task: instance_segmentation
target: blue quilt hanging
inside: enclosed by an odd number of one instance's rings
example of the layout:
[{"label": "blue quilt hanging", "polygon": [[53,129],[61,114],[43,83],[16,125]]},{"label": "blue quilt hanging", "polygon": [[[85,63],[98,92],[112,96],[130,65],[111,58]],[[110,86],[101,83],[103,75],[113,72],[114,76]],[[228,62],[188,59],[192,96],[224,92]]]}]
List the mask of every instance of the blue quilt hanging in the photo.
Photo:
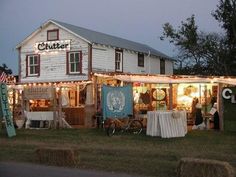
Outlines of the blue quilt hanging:
[{"label": "blue quilt hanging", "polygon": [[104,121],[106,118],[117,118],[124,117],[128,115],[132,115],[133,113],[133,101],[132,86],[130,85],[125,86],[121,87],[115,87],[104,85],[102,87],[102,101],[103,117]]}]

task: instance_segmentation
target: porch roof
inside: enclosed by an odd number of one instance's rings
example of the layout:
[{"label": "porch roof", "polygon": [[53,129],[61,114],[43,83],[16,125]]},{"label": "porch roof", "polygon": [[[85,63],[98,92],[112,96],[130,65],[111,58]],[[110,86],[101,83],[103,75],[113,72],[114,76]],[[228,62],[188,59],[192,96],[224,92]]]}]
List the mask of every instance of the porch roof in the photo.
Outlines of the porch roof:
[{"label": "porch roof", "polygon": [[94,75],[99,77],[112,78],[122,81],[129,82],[151,83],[168,84],[173,83],[171,84],[184,83],[219,83],[232,85],[236,85],[236,79],[235,77],[217,76],[211,76],[207,77],[205,76],[201,76],[173,75],[143,75],[119,74],[111,74],[113,75],[96,73]]}]

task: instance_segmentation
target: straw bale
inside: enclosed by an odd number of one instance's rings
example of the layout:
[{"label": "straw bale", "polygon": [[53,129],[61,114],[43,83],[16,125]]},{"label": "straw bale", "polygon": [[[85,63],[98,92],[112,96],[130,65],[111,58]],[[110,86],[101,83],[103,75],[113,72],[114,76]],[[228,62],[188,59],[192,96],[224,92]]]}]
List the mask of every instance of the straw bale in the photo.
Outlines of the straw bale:
[{"label": "straw bale", "polygon": [[235,173],[233,167],[227,162],[215,160],[204,159],[186,158],[182,158],[179,163],[177,169],[177,176],[180,177],[234,177]]},{"label": "straw bale", "polygon": [[70,149],[71,148],[50,148],[52,147],[47,148],[43,147],[44,148],[40,148],[35,151],[36,153],[37,159],[39,162],[39,163],[51,165],[60,166],[76,166],[79,162],[79,158],[78,151]]}]

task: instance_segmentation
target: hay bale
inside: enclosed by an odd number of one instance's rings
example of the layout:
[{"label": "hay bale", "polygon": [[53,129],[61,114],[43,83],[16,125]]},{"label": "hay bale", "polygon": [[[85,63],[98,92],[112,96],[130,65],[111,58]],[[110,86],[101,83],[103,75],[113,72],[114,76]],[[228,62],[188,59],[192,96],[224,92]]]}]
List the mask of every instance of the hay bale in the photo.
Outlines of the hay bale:
[{"label": "hay bale", "polygon": [[39,162],[39,163],[51,165],[60,166],[75,166],[79,163],[78,152],[69,148],[51,148],[46,147],[48,148],[43,147],[45,148],[40,148],[36,150],[36,153],[37,159]]},{"label": "hay bale", "polygon": [[182,158],[179,163],[177,169],[177,176],[180,177],[234,177],[235,174],[234,171],[233,167],[227,162],[220,161],[214,160],[203,159],[187,158]]}]

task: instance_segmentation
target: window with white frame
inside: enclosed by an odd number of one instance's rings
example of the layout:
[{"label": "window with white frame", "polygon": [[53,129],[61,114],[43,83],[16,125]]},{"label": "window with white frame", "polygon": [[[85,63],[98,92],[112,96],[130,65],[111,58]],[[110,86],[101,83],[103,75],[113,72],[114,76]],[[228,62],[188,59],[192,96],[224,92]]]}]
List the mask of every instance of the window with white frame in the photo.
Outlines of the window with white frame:
[{"label": "window with white frame", "polygon": [[123,70],[123,52],[120,50],[116,50],[115,53],[115,71],[122,72]]},{"label": "window with white frame", "polygon": [[68,58],[67,60],[68,66],[68,74],[75,74],[82,73],[82,55],[81,51],[78,51],[74,52],[68,52],[68,56],[67,54]]},{"label": "window with white frame", "polygon": [[26,63],[27,69],[26,74],[27,72],[27,76],[38,76],[40,71],[40,56],[38,54],[34,54],[32,55],[28,55],[27,58]]}]

